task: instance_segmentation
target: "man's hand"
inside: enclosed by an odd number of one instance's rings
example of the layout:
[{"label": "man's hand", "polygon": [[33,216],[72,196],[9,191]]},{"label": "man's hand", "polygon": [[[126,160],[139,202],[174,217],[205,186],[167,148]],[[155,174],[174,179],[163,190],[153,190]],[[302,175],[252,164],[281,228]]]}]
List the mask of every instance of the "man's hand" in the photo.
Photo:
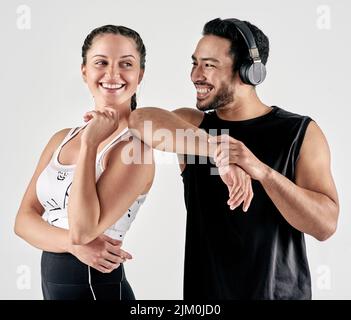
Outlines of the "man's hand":
[{"label": "man's hand", "polygon": [[243,202],[243,211],[247,212],[252,200],[253,196],[253,192],[252,188],[251,179],[249,175],[242,169],[236,165],[230,165],[226,166],[221,166],[218,168],[220,176],[225,184],[227,185],[229,193],[229,199],[227,203],[230,207],[231,210],[233,210],[237,207]]},{"label": "man's hand", "polygon": [[124,262],[128,259],[132,259],[132,256],[127,252],[121,249],[122,242],[118,240],[113,239],[105,235],[102,235],[97,238],[89,243],[85,245],[71,245],[70,253],[77,257],[80,261],[94,268],[103,273],[108,273],[118,268],[120,264]]},{"label": "man's hand", "polygon": [[255,156],[242,142],[231,137],[227,135],[221,135],[209,138],[209,143],[213,143],[218,144],[216,150],[214,154],[214,159],[216,163],[217,167],[227,166],[231,164],[235,164],[242,168],[251,178],[260,181],[262,181],[269,171],[269,167],[255,157]]}]

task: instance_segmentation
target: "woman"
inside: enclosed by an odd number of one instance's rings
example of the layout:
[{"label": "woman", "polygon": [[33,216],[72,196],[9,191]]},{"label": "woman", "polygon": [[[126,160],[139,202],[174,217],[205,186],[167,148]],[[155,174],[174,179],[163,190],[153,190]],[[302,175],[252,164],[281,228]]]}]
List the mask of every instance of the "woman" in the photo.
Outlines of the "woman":
[{"label": "woman", "polygon": [[[154,166],[151,149],[132,138],[127,126],[130,113],[136,106],[136,90],[143,77],[146,51],[142,40],[136,31],[120,26],[107,25],[94,29],[85,39],[82,49],[82,76],[94,98],[95,110],[86,114],[83,119],[88,123],[79,128],[65,129],[56,133],[45,148],[22,201],[16,218],[15,233],[31,244],[43,250],[41,265],[42,285],[44,299],[135,299],[124,273],[123,262],[132,257],[120,248],[123,238],[152,184],[154,173]],[[142,160],[137,163],[123,161],[126,155],[130,156],[131,149],[134,156]],[[44,213],[45,221],[41,218]]]}]

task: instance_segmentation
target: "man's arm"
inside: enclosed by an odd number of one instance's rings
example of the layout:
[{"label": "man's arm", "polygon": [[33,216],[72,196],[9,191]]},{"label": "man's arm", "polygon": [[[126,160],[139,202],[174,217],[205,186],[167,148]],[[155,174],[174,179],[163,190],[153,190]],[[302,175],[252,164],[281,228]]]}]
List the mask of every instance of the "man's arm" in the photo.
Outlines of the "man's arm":
[{"label": "man's arm", "polygon": [[274,170],[270,170],[262,184],[268,194],[287,221],[297,229],[313,236],[318,240],[323,241],[327,239],[336,231],[339,209],[339,205],[337,193],[330,166],[330,150],[326,139],[322,131],[315,122],[311,122],[307,129],[304,141],[301,148],[299,158],[297,162],[295,184]]},{"label": "man's arm", "polygon": [[330,165],[330,153],[327,141],[321,130],[315,122],[311,122],[308,126],[297,163],[295,183],[258,160],[243,143],[230,137],[223,136],[211,139],[215,142],[225,139],[230,140],[229,149],[218,148],[215,158],[218,166],[228,163],[234,163],[240,166],[254,179],[258,180],[262,185],[268,195],[288,223],[298,230],[311,235],[322,242],[327,239],[336,231],[339,209],[338,196],[331,172]]}]

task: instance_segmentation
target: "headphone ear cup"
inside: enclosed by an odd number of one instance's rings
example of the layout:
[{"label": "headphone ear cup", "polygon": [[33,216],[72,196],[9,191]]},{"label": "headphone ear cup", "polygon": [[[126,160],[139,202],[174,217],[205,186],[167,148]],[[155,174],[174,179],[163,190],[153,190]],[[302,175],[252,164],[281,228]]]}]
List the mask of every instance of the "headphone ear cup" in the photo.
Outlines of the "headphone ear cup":
[{"label": "headphone ear cup", "polygon": [[239,74],[242,81],[246,84],[251,84],[250,80],[248,76],[248,71],[246,71],[250,68],[251,64],[247,62],[243,62],[239,69]]},{"label": "headphone ear cup", "polygon": [[246,68],[246,76],[250,84],[254,85],[255,86],[263,82],[266,76],[266,70],[265,65],[261,62],[258,62],[250,64],[248,68]]}]

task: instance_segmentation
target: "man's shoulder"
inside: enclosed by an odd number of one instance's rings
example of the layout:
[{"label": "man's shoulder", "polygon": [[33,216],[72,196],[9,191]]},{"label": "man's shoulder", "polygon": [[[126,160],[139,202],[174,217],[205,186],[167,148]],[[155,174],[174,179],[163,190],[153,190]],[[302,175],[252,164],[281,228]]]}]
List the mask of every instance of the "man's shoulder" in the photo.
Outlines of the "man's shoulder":
[{"label": "man's shoulder", "polygon": [[311,119],[309,116],[300,114],[290,111],[289,111],[284,108],[279,107],[277,106],[272,107],[275,108],[275,116],[280,119],[294,120],[298,120],[300,121],[306,119]]},{"label": "man's shoulder", "polygon": [[298,145],[301,145],[306,133],[307,129],[313,121],[313,119],[306,115],[303,115],[289,111],[279,107],[275,107],[276,109],[275,115],[275,119],[282,133],[288,134],[292,134],[293,138],[298,140]]}]

